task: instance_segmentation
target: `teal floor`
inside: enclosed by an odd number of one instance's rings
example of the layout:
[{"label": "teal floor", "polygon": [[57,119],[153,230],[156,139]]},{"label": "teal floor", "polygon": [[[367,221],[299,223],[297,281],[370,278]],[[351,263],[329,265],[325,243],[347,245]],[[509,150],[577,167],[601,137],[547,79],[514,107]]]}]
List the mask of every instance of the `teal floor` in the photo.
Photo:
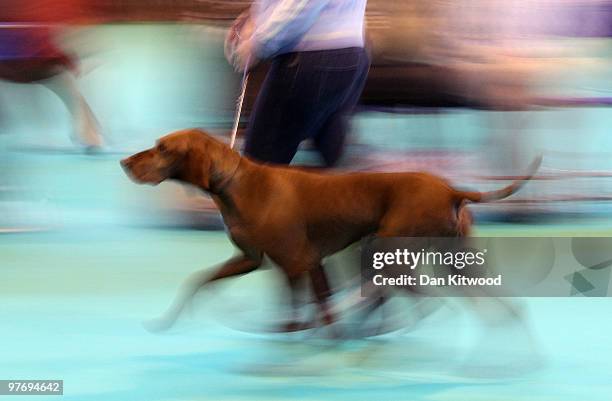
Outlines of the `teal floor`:
[{"label": "teal floor", "polygon": [[312,400],[551,400],[609,400],[612,367],[609,311],[612,306],[610,299],[543,298],[514,300],[523,308],[524,324],[487,325],[478,319],[464,302],[450,300],[411,329],[364,340],[333,341],[323,339],[316,333],[289,335],[264,333],[267,324],[277,312],[280,293],[274,289],[279,283],[274,270],[265,270],[228,282],[199,297],[193,309],[169,334],[157,335],[144,331],[141,322],[158,314],[165,307],[182,279],[191,271],[217,263],[232,254],[232,248],[223,233],[124,228],[70,232],[15,234],[0,236],[1,294],[0,377],[8,379],[64,379],[65,400]]}]

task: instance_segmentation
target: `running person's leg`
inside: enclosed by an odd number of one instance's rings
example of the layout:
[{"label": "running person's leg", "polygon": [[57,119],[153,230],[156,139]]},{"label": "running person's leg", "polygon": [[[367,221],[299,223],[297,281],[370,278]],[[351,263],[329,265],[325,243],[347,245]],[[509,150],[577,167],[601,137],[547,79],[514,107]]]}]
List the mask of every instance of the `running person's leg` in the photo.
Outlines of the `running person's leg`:
[{"label": "running person's leg", "polygon": [[357,73],[362,71],[363,57],[363,49],[351,48],[345,49],[293,53],[277,57],[274,61],[257,98],[246,135],[245,154],[258,160],[283,164],[291,163],[301,141],[315,136],[326,123],[329,118],[345,105],[350,93],[354,90]]},{"label": "running person's leg", "polygon": [[361,49],[363,53],[359,66],[355,71],[355,77],[352,85],[348,91],[344,100],[339,106],[337,110],[331,112],[331,114],[320,129],[314,136],[314,145],[321,155],[326,166],[334,166],[339,160],[343,153],[347,133],[349,129],[349,119],[355,106],[358,102],[366,82],[370,64],[368,56],[365,50]]},{"label": "running person's leg", "polygon": [[276,58],[272,63],[258,94],[252,111],[249,118],[244,151],[246,155],[260,161],[287,164],[291,161],[299,146],[301,134],[297,132],[297,128],[303,129],[304,122],[296,114],[298,110],[306,106],[298,104],[300,100],[292,97],[297,79],[297,70],[295,66],[288,65],[288,58],[297,56],[284,55]]}]

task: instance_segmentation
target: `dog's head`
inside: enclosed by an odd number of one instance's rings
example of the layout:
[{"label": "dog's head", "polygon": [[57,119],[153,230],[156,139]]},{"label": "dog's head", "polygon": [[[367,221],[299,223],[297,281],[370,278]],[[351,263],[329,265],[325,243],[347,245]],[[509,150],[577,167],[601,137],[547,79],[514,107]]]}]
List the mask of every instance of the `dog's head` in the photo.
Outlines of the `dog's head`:
[{"label": "dog's head", "polygon": [[175,132],[161,138],[156,142],[156,146],[121,160],[121,165],[129,177],[138,183],[156,185],[167,179],[174,179],[196,185],[208,189],[211,178],[215,175],[214,161],[223,159],[223,150],[227,147],[199,129],[190,129]]}]

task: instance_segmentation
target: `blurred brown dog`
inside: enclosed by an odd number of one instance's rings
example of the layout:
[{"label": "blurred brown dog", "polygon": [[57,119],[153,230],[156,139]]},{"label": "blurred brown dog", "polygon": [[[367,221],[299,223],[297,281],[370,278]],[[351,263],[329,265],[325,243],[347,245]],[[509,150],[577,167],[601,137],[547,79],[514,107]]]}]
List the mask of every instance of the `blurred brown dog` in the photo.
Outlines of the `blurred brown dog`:
[{"label": "blurred brown dog", "polygon": [[[258,268],[265,254],[281,268],[292,291],[294,307],[297,280],[306,273],[309,278],[325,324],[334,321],[326,301],[330,293],[321,260],[370,235],[382,236],[431,237],[466,236],[469,232],[472,217],[465,205],[469,202],[485,202],[504,198],[516,192],[537,170],[540,160],[534,162],[528,175],[500,190],[482,193],[455,190],[444,179],[425,173],[358,173],[346,174],[316,173],[297,168],[265,165],[252,161],[197,128],[171,133],[160,139],[154,147],[122,160],[121,165],[135,182],[156,185],[169,178],[193,185],[210,194],[220,210],[232,241],[244,254],[226,261],[216,273],[198,272],[188,281],[186,287],[163,318],[149,328],[159,330],[171,327],[185,305],[203,285],[216,280],[250,272]],[[301,328],[299,322],[289,322],[287,330]]]}]

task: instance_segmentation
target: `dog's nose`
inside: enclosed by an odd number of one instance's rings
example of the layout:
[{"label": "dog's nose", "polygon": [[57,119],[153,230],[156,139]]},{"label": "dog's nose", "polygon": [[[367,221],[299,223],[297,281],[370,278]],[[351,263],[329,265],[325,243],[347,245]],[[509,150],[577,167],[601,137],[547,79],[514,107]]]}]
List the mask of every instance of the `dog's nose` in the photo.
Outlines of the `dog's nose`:
[{"label": "dog's nose", "polygon": [[129,169],[131,164],[131,162],[130,158],[125,158],[120,161],[120,165],[121,165],[123,169]]}]

